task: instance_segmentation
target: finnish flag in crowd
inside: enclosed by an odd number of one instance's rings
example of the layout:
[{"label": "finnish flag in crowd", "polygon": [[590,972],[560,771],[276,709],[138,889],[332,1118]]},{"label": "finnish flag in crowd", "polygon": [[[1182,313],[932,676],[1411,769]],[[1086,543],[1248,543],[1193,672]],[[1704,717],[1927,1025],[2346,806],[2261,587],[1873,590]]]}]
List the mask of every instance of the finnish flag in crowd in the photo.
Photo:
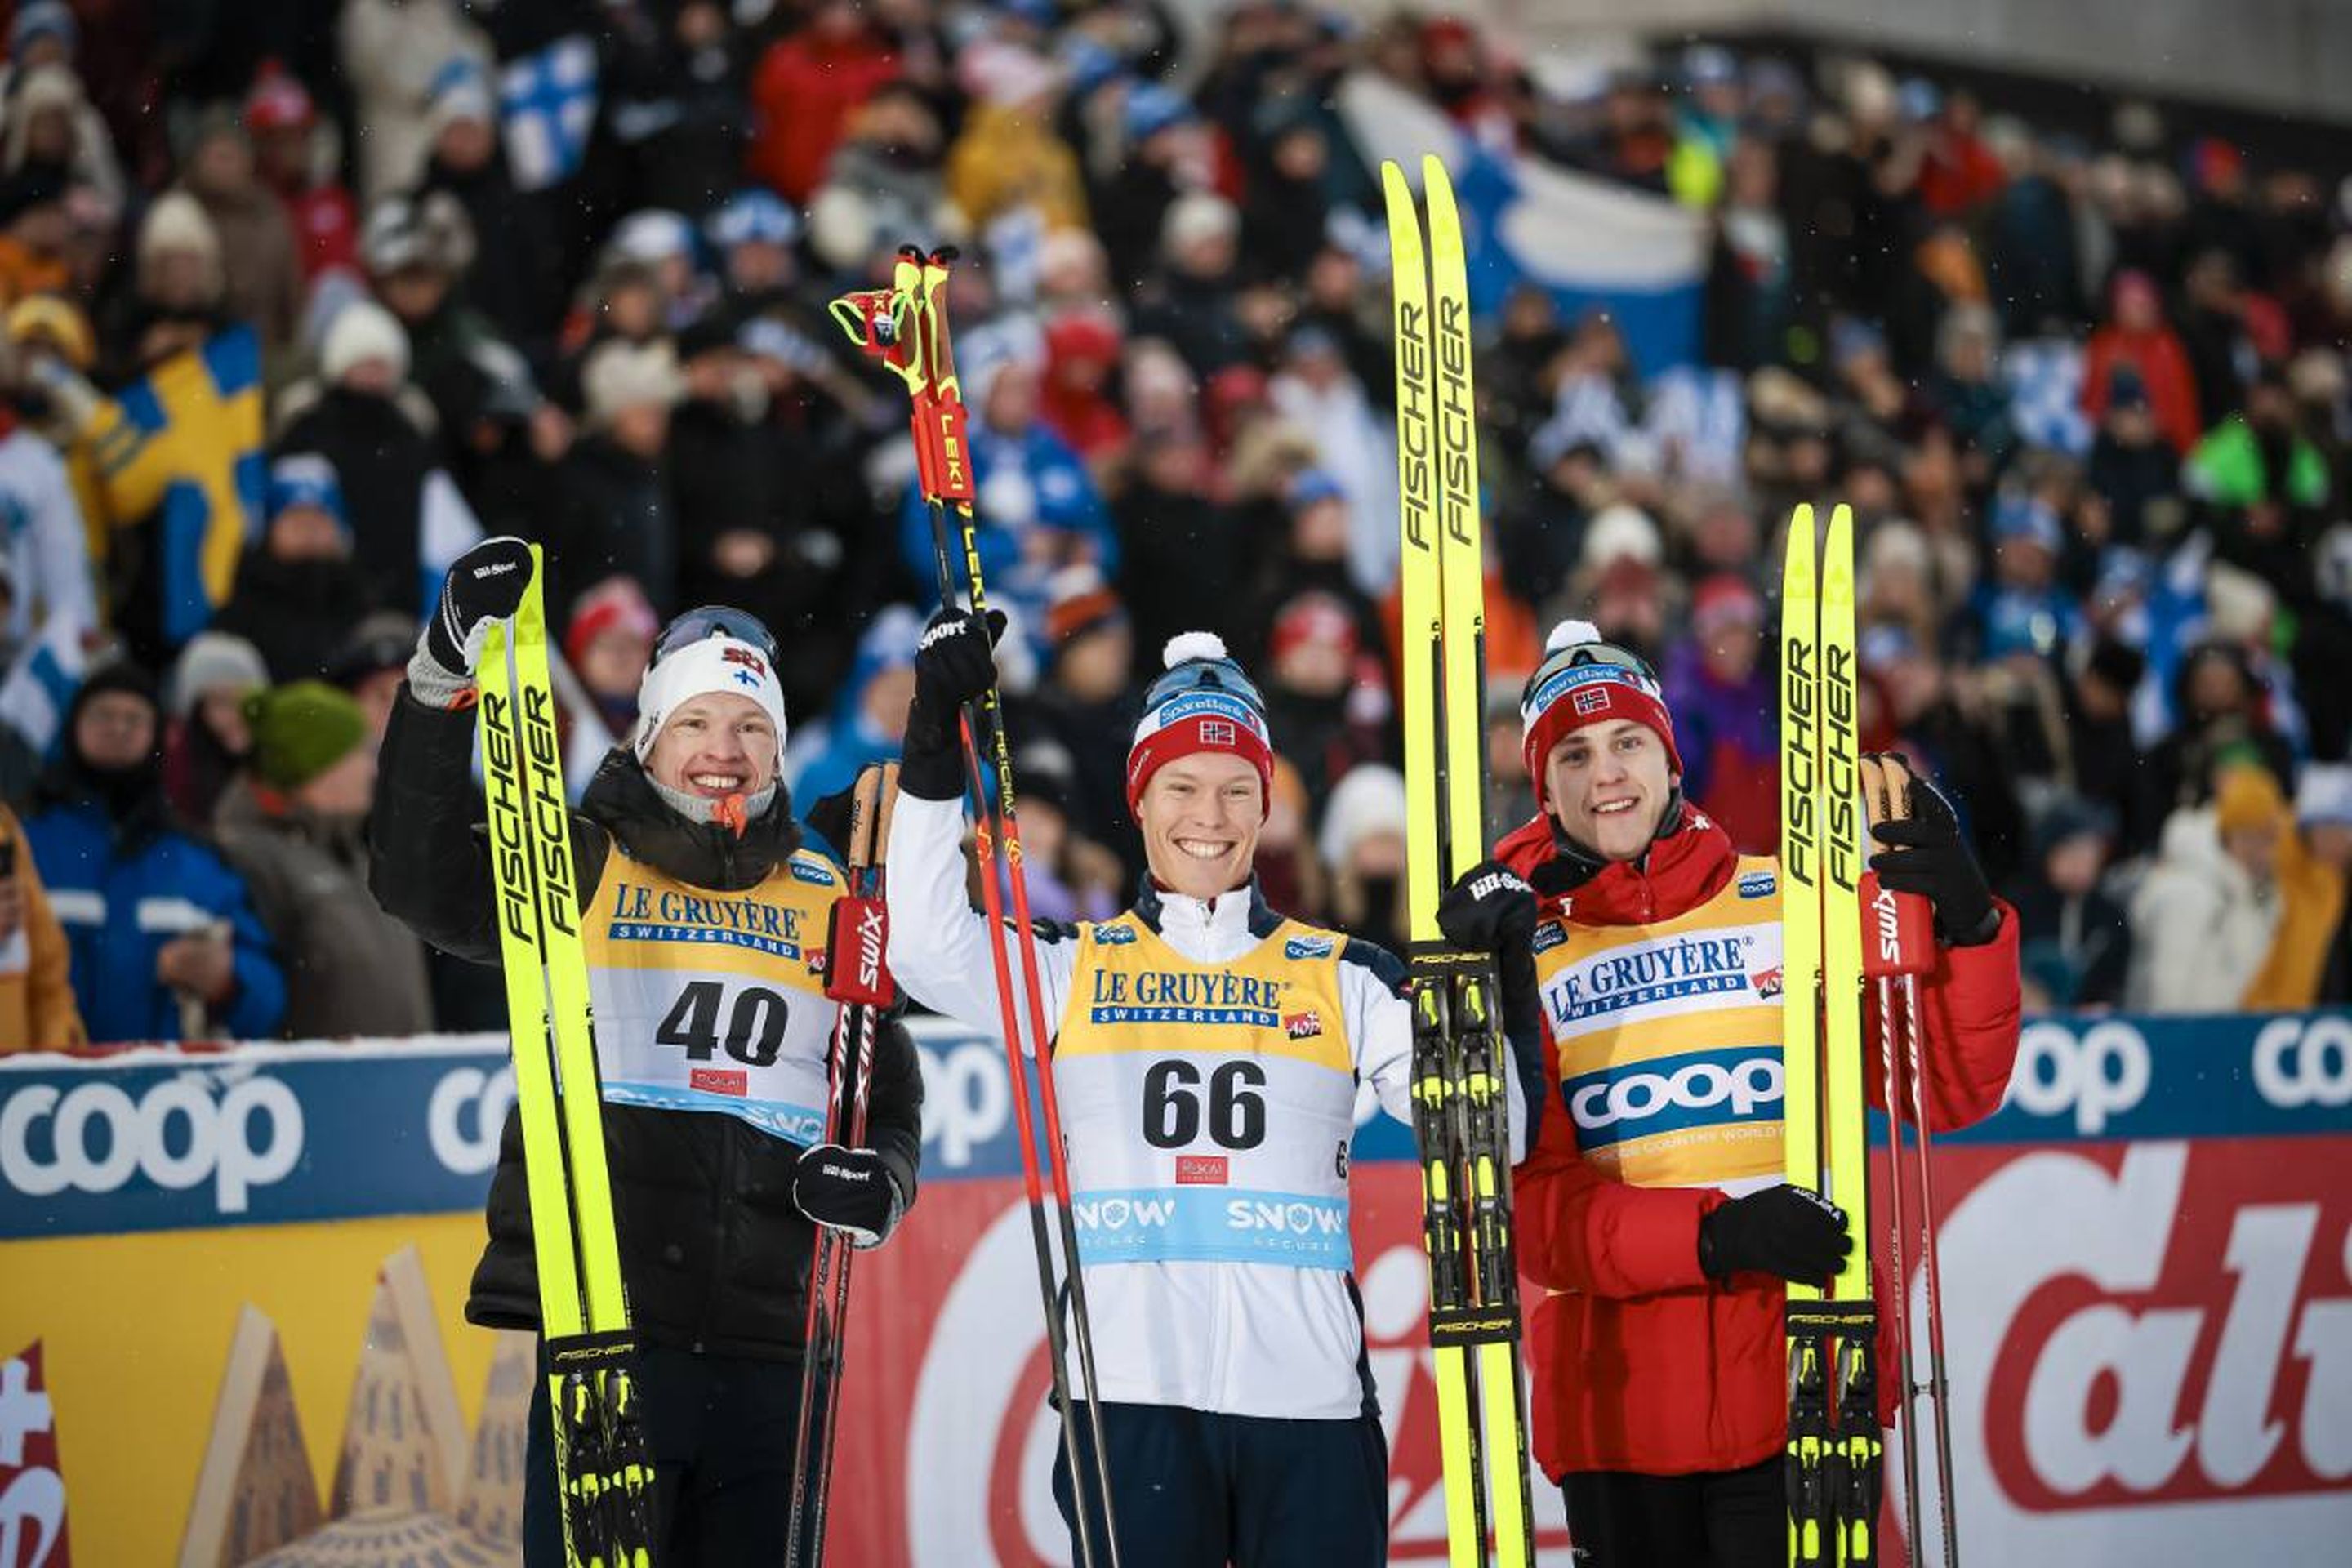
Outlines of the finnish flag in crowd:
[{"label": "finnish flag in crowd", "polygon": [[2079,457],[2088,454],[2096,433],[2080,405],[2084,367],[2081,345],[2063,339],[2032,339],[2011,343],[2002,356],[2001,368],[2011,395],[2011,418],[2021,437],[2029,444]]},{"label": "finnish flag in crowd", "polygon": [[596,113],[598,99],[597,54],[591,39],[576,33],[559,39],[540,50],[508,61],[500,69],[499,93],[504,141],[513,182],[521,192],[538,191],[561,184],[576,173],[583,161]]},{"label": "finnish flag in crowd", "polygon": [[88,626],[77,616],[58,611],[47,616],[38,637],[24,650],[0,686],[0,721],[16,730],[36,754],[47,757],[51,752],[88,667],[83,647]]},{"label": "finnish flag in crowd", "polygon": [[1479,315],[1491,314],[1524,281],[1549,290],[1570,324],[1595,308],[1608,310],[1644,379],[1697,360],[1709,241],[1701,217],[1669,199],[1566,171],[1533,157],[1496,154],[1478,145],[1441,111],[1391,82],[1360,70],[1342,86],[1338,100],[1350,132],[1371,163],[1393,158],[1418,188],[1422,156],[1433,152],[1448,165],[1461,211],[1471,305]]}]

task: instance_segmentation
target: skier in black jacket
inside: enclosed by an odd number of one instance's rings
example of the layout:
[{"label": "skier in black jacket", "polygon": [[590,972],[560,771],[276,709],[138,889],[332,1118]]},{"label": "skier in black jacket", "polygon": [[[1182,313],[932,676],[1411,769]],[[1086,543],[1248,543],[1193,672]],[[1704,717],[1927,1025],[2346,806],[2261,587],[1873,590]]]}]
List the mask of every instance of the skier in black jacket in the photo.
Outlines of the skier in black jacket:
[{"label": "skier in black jacket", "polygon": [[[683,615],[663,633],[641,689],[639,730],[604,761],[571,824],[606,1105],[604,1116],[622,1268],[640,1347],[638,1384],[656,1479],[657,1559],[666,1568],[783,1560],[814,1224],[834,1226],[866,1247],[887,1237],[917,1191],[922,1091],[918,1056],[901,1024],[887,1020],[877,1033],[868,1149],[823,1145],[827,1045],[835,1015],[816,962],[843,873],[805,844],[776,772],[786,731],[772,637],[747,615],[714,607]],[[371,839],[371,882],[382,904],[439,949],[488,964],[500,960],[480,786],[472,778],[474,669],[488,622],[513,614],[530,574],[527,545],[493,538],[459,558],[422,637],[383,741]],[[466,1316],[484,1327],[538,1329],[540,1311],[519,1121],[509,1114],[488,1204],[488,1244],[473,1279]],[[526,1463],[525,1562],[534,1568],[563,1563],[544,1380],[536,1380]]]}]

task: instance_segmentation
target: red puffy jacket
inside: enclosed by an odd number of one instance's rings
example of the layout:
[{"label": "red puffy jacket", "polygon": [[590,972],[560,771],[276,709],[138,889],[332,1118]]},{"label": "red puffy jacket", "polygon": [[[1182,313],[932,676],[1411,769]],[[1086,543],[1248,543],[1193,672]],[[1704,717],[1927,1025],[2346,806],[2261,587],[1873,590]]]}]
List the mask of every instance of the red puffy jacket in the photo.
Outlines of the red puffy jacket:
[{"label": "red puffy jacket", "polygon": [[[1514,1175],[1520,1269],[1545,1290],[1527,1325],[1534,1383],[1534,1446],[1539,1465],[1556,1481],[1568,1471],[1609,1470],[1676,1474],[1753,1466],[1783,1448],[1786,1412],[1783,1289],[1779,1280],[1747,1273],[1721,1284],[1702,1273],[1696,1251],[1700,1218],[1727,1200],[1715,1188],[1635,1187],[1598,1173],[1582,1159],[1571,1121],[1553,1100],[1540,1119],[1537,1146]],[[1921,991],[1927,1106],[1934,1129],[1963,1127],[1993,1112],[2002,1098],[2018,1044],[2020,994],[2016,918],[2004,905],[1998,935],[1979,947],[1941,948]],[[1645,924],[1678,917],[1722,891],[1738,860],[1727,834],[1694,809],[1677,829],[1661,836],[1643,863],[1616,862],[1572,889],[1575,922],[1588,927]],[[1497,857],[1528,876],[1556,854],[1549,822],[1540,817],[1503,840]],[[1880,1366],[1895,1367],[1885,1283],[1880,1279]],[[1883,1076],[1876,1050],[1866,1051],[1872,1102],[1884,1105]],[[1881,1420],[1890,1421],[1895,1379],[1881,1374]],[[1875,1041],[1874,1006],[1864,1019],[1864,1040]]]}]

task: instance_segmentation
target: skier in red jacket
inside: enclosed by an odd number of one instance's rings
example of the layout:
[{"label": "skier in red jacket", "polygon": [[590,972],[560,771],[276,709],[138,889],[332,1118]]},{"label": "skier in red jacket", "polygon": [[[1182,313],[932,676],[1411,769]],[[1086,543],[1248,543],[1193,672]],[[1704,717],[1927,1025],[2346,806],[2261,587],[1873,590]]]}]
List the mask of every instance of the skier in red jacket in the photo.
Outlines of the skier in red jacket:
[{"label": "skier in red jacket", "polygon": [[[1439,918],[1450,942],[1498,953],[1513,1037],[1541,1030],[1546,1093],[1529,1098],[1535,1142],[1515,1177],[1519,1268],[1545,1291],[1529,1318],[1535,1456],[1563,1493],[1580,1568],[1778,1568],[1786,1562],[1784,1280],[1826,1280],[1848,1251],[1842,1214],[1782,1178],[1780,878],[1774,858],[1739,856],[1721,827],[1683,800],[1672,721],[1648,664],[1576,622],[1559,627],[1522,700],[1525,754],[1540,811],[1445,895]],[[1912,790],[1912,821],[1883,826],[1871,865],[1889,889],[1926,895],[1935,910],[1937,955],[1921,990],[1927,1100],[1934,1128],[1967,1126],[1997,1108],[2015,1058],[2020,1002],[2016,917],[1990,893],[1945,797],[1921,779]],[[1885,1103],[1877,1052],[1870,1051],[1870,1095]],[[1895,1380],[1881,1379],[1881,1421],[1888,1420]],[[1881,1365],[1896,1364],[1882,1333]]]}]

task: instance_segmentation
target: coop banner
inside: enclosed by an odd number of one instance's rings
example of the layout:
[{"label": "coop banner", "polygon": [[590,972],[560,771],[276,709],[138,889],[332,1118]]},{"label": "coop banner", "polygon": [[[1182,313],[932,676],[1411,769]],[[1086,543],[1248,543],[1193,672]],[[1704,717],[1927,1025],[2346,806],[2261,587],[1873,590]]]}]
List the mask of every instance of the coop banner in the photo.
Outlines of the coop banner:
[{"label": "coop banner", "polygon": [[[527,1343],[464,1326],[459,1307],[481,1237],[478,1210],[511,1086],[496,1040],[479,1039],[0,1062],[0,1565],[255,1562],[513,1563]],[[1969,1559],[2131,1564],[2251,1554],[2265,1561],[2327,1561],[2352,1521],[2352,1019],[2319,1016],[2172,1021],[2118,1019],[2029,1025],[2010,1097],[1998,1117],[1943,1144],[1938,1167],[1958,1476]],[[919,1031],[929,1089],[924,1193],[891,1245],[859,1260],[837,1493],[878,1502],[834,1514],[834,1560],[878,1564],[1059,1563],[1070,1557],[1045,1484],[1055,1436],[1003,1056],[994,1042],[936,1028]],[[1403,1129],[1369,1119],[1356,1143],[1354,1252],[1391,1451],[1392,1562],[1444,1560],[1432,1378],[1423,1343],[1417,1190]],[[1546,1561],[1570,1562],[1555,1490],[1538,1487]],[[1696,1077],[1654,1086],[1673,1103],[1729,1089]]]}]

